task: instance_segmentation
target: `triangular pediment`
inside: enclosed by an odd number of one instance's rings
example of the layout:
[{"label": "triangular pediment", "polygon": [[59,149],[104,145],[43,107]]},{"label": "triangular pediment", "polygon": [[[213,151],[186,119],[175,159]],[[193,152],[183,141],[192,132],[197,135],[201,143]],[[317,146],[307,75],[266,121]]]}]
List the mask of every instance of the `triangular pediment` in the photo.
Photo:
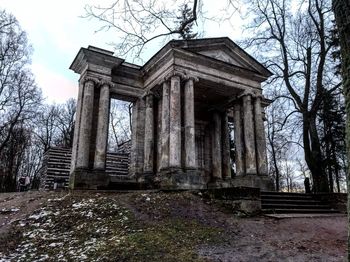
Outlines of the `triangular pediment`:
[{"label": "triangular pediment", "polygon": [[222,37],[220,38],[207,38],[203,39],[183,40],[175,40],[171,41],[171,46],[174,47],[179,48],[195,53],[212,58],[217,60],[255,72],[265,77],[271,76],[272,74],[265,66],[260,63],[227,37]]},{"label": "triangular pediment", "polygon": [[254,68],[249,66],[249,64],[244,62],[241,58],[236,55],[232,53],[230,53],[221,49],[217,49],[215,50],[207,50],[199,51],[198,53],[224,62],[230,64],[241,67],[251,69],[249,70],[253,70]]},{"label": "triangular pediment", "polygon": [[[263,81],[272,75],[272,74],[269,70],[227,37],[221,37],[219,38],[209,38],[185,40],[172,40],[154,55],[142,68],[143,71],[149,73],[151,69],[157,68],[155,65],[168,62],[171,56],[175,54],[182,59],[188,59],[210,66],[222,68],[227,68],[224,70],[231,70],[237,72],[243,72],[248,75],[251,74]],[[164,60],[162,59],[168,55],[170,56]]]}]

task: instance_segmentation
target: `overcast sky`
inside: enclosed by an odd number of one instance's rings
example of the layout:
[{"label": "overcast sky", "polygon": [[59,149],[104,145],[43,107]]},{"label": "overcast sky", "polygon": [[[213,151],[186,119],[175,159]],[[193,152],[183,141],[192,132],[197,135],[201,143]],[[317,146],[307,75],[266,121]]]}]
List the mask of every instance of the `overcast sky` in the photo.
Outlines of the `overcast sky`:
[{"label": "overcast sky", "polygon": [[[41,0],[1,0],[0,8],[2,8],[13,14],[17,19],[23,29],[27,32],[29,40],[35,50],[32,57],[32,70],[35,75],[38,85],[42,88],[44,96],[49,103],[62,103],[71,97],[77,98],[77,84],[79,76],[70,70],[69,67],[80,47],[95,46],[113,51],[113,49],[108,43],[116,40],[113,32],[101,33],[95,33],[101,24],[96,21],[81,18],[84,13],[84,6],[87,4],[93,4],[105,2],[109,3],[109,0],[61,0],[57,1]],[[227,36],[234,40],[240,38],[238,16],[235,16],[238,18],[233,20],[234,30],[231,25],[213,23],[205,25],[206,37]],[[220,11],[225,6],[219,6],[217,1],[210,0],[206,2],[206,7],[209,13],[214,14]],[[148,51],[146,59],[158,50],[161,46],[154,45]]]}]

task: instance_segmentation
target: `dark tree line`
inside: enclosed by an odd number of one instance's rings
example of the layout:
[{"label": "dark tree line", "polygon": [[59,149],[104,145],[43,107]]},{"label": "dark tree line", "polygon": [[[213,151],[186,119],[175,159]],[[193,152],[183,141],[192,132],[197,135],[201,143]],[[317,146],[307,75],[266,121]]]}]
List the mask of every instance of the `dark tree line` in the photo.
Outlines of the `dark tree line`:
[{"label": "dark tree line", "polygon": [[16,191],[18,180],[20,176],[29,176],[32,180],[37,181],[41,165],[43,154],[49,147],[55,145],[59,146],[70,147],[72,143],[76,103],[73,99],[62,105],[45,105],[42,98],[40,89],[36,86],[33,74],[31,72],[30,67],[32,48],[28,42],[26,34],[21,28],[15,17],[4,10],[0,10],[0,15],[0,192],[7,191]]}]

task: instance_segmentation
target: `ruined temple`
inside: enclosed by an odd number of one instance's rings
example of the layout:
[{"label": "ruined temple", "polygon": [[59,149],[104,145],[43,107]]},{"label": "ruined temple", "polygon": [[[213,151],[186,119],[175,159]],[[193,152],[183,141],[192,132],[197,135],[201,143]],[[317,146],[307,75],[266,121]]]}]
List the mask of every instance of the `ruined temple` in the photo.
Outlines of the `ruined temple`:
[{"label": "ruined temple", "polygon": [[[192,189],[215,188],[243,186],[260,188],[264,190],[271,189],[271,184],[267,176],[267,162],[264,123],[264,108],[270,102],[262,96],[262,84],[272,73],[228,38],[224,37],[192,40],[173,40],[168,43],[142,66],[128,63],[111,52],[95,47],[81,48],[70,67],[74,72],[80,74],[76,119],[70,171],[70,188],[102,188],[110,186],[111,180],[106,168],[106,156],[109,116],[109,107],[111,98],[132,102],[132,130],[130,160],[128,178],[142,187],[168,189]],[[233,170],[230,155],[230,132],[229,125],[233,126],[235,153],[235,161]]]}]

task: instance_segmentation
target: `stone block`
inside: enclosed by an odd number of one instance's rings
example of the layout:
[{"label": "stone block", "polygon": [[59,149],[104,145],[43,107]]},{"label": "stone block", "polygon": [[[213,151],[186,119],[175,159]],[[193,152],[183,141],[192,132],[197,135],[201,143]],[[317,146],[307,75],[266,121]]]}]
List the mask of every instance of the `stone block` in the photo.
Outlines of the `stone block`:
[{"label": "stone block", "polygon": [[260,190],[265,191],[275,191],[274,183],[273,182],[268,176],[248,175],[244,175],[242,176],[238,176],[234,177],[231,181],[231,185],[234,187],[243,187],[260,188]]},{"label": "stone block", "polygon": [[180,189],[178,190],[198,189],[202,189],[206,188],[206,184],[203,177],[200,175],[199,171],[195,170],[188,170],[184,171],[180,169],[170,169],[168,170],[164,170],[157,174],[155,178],[155,182],[161,189],[166,190],[173,190]]},{"label": "stone block", "polygon": [[110,183],[110,179],[109,175],[105,172],[103,171],[99,171],[95,170],[93,171],[81,169],[77,169],[71,174],[70,183],[70,189],[102,189],[108,187],[109,183]]}]

